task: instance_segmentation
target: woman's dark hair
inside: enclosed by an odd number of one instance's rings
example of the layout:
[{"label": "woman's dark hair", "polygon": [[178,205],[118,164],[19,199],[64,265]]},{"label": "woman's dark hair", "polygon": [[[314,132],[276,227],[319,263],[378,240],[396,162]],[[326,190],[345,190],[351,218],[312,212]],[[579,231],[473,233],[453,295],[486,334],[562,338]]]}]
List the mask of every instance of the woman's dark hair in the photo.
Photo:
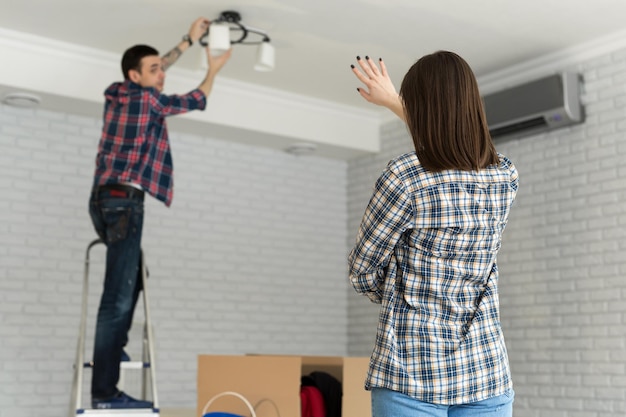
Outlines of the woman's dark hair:
[{"label": "woman's dark hair", "polygon": [[440,171],[448,169],[471,170],[478,170],[499,162],[499,158],[492,141],[488,128],[482,99],[479,93],[477,81],[467,62],[455,53],[444,51],[439,51],[419,59],[407,72],[401,84],[400,95],[403,102],[407,125],[413,140],[417,156],[423,166],[429,171]]},{"label": "woman's dark hair", "polygon": [[140,71],[141,60],[147,56],[159,55],[159,52],[154,48],[150,46],[146,45],[136,45],[128,49],[127,49],[123,55],[121,63],[122,69],[123,74],[125,79],[129,79],[129,71],[132,70]]}]

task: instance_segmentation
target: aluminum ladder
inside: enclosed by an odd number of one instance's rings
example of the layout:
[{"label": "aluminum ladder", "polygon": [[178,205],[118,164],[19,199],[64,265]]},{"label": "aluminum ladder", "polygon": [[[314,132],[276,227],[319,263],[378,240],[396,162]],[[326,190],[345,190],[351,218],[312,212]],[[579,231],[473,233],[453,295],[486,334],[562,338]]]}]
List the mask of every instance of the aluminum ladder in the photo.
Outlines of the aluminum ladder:
[{"label": "aluminum ladder", "polygon": [[[142,409],[99,409],[85,408],[82,403],[83,392],[83,369],[92,367],[92,362],[85,362],[85,342],[87,315],[88,288],[90,257],[91,248],[99,244],[103,244],[102,239],[96,239],[88,245],[85,258],[81,315],[80,327],[75,360],[73,382],[71,396],[69,417],[75,417],[79,415],[91,415],[99,417],[159,417],[159,409],[156,382],[156,375],[154,363],[154,341],[150,319],[147,283],[148,273],[143,252],[141,252],[142,290],[142,298],[144,309],[144,318],[142,346],[142,361],[121,362],[120,374],[121,378],[125,369],[138,369],[142,371],[141,382],[142,399],[146,399],[149,393],[154,407]],[[151,388],[148,393],[148,380]]]}]

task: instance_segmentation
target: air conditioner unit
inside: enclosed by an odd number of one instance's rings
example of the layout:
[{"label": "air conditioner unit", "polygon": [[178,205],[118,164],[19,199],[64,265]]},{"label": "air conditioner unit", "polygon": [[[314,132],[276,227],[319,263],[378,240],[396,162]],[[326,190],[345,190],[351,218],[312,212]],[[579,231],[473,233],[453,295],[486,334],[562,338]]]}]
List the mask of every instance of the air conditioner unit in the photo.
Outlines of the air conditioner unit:
[{"label": "air conditioner unit", "polygon": [[583,122],[584,118],[583,110],[580,100],[580,75],[573,73],[563,72],[483,96],[488,125],[493,140],[524,136]]}]

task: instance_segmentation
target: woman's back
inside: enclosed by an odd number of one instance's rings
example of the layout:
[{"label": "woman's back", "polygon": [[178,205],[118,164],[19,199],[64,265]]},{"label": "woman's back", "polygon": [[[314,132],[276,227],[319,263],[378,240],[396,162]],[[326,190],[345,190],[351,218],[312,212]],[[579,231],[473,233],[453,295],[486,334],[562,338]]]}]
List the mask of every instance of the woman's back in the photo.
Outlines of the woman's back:
[{"label": "woman's back", "polygon": [[356,291],[381,304],[376,339],[365,387],[372,390],[373,417],[399,417],[419,415],[422,410],[430,415],[481,415],[487,412],[500,416],[511,416],[513,393],[506,348],[500,325],[496,258],[512,204],[518,189],[518,174],[511,161],[497,153],[490,136],[476,79],[467,62],[453,52],[441,51],[420,58],[406,73],[398,96],[381,58],[378,66],[368,58],[358,61],[362,70],[352,69],[368,89],[357,89],[367,101],[387,107],[405,121],[416,151],[392,160],[377,181],[360,226],[355,245],[349,256],[350,280]]},{"label": "woman's back", "polygon": [[[499,327],[497,292],[497,270],[495,260],[509,212],[517,190],[517,170],[506,157],[500,155],[500,164],[477,171],[450,170],[432,172],[422,168],[414,152],[392,159],[379,179],[363,219],[356,245],[350,255],[350,275],[355,289],[382,303],[381,316],[373,357],[377,358],[370,369],[367,386],[394,389],[425,401],[443,404],[476,401],[495,395],[510,385],[506,351]],[[467,373],[459,371],[466,366],[472,369],[482,369],[489,378],[467,378]]]}]

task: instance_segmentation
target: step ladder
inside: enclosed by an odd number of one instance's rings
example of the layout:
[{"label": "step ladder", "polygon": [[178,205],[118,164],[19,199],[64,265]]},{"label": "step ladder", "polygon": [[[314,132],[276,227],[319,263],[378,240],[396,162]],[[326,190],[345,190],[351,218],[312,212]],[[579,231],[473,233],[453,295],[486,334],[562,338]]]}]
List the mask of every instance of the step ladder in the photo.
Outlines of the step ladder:
[{"label": "step ladder", "polygon": [[129,361],[120,363],[120,388],[123,383],[125,370],[139,370],[141,374],[141,399],[151,398],[154,407],[143,409],[93,409],[89,407],[85,408],[82,403],[83,397],[83,382],[84,368],[92,368],[92,362],[85,362],[84,356],[86,333],[88,289],[90,258],[90,253],[93,247],[104,242],[100,239],[96,239],[88,245],[85,258],[81,316],[79,335],[78,339],[71,396],[69,417],[75,417],[79,415],[93,415],[99,417],[159,417],[159,409],[156,385],[156,374],[154,364],[154,343],[150,319],[147,282],[148,274],[142,250],[141,255],[141,277],[143,286],[142,295],[145,321],[143,327],[142,350],[142,361]]}]

